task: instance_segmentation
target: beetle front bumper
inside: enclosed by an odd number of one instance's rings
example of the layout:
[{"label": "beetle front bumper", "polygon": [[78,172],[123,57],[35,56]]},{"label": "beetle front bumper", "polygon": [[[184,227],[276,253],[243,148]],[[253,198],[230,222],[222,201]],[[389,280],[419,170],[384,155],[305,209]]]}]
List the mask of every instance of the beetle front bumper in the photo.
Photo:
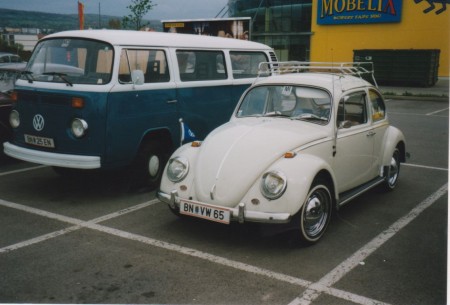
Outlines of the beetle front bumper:
[{"label": "beetle front bumper", "polygon": [[[271,213],[255,211],[251,211],[247,209],[245,203],[239,203],[237,208],[228,208],[231,212],[231,221],[237,221],[240,223],[248,222],[271,223],[288,223],[291,219],[291,215],[288,213]],[[173,210],[178,210],[180,205],[180,199],[177,191],[175,190],[169,194],[159,191],[157,193],[158,199],[163,202],[168,204]],[[216,206],[219,208],[224,208],[222,207]]]}]

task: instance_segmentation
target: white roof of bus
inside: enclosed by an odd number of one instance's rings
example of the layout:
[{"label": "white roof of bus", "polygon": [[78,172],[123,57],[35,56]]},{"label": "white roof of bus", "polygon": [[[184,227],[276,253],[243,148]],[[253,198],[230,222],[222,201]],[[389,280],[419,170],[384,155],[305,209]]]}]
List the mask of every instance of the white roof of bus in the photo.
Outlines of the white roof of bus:
[{"label": "white roof of bus", "polygon": [[104,41],[117,46],[149,46],[172,47],[195,48],[199,47],[211,49],[258,49],[273,50],[264,44],[254,42],[235,39],[206,36],[183,34],[156,32],[133,31],[119,30],[78,30],[76,31],[68,31],[60,32],[46,36],[44,39],[63,37],[72,37],[92,39]]}]

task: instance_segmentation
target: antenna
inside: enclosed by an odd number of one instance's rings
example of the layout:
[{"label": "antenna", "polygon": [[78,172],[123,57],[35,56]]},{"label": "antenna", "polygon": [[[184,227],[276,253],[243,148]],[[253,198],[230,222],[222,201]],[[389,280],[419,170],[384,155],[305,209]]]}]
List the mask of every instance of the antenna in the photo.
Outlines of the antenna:
[{"label": "antenna", "polygon": [[100,30],[102,26],[101,25],[101,4],[99,1],[98,6],[98,24]]}]

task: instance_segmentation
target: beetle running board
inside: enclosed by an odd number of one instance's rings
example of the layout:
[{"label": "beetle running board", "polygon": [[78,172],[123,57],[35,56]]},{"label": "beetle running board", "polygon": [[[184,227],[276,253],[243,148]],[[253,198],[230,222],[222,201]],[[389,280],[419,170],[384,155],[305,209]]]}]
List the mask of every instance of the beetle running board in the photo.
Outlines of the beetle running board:
[{"label": "beetle running board", "polygon": [[385,177],[378,177],[360,186],[345,192],[339,194],[339,199],[337,205],[338,209],[353,199],[357,197],[363,193],[367,191],[384,182],[385,181]]}]

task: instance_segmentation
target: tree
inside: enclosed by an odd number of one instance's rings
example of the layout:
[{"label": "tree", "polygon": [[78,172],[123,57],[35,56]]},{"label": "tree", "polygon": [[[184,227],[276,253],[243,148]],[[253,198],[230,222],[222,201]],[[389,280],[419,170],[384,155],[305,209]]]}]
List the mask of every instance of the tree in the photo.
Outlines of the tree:
[{"label": "tree", "polygon": [[143,23],[143,17],[157,4],[152,4],[152,0],[132,0],[132,2],[127,8],[132,12],[127,16],[123,17],[122,24],[124,28],[131,28],[137,30],[139,30],[150,23]]},{"label": "tree", "polygon": [[110,29],[120,29],[121,27],[121,23],[120,19],[110,19],[108,23]]}]

